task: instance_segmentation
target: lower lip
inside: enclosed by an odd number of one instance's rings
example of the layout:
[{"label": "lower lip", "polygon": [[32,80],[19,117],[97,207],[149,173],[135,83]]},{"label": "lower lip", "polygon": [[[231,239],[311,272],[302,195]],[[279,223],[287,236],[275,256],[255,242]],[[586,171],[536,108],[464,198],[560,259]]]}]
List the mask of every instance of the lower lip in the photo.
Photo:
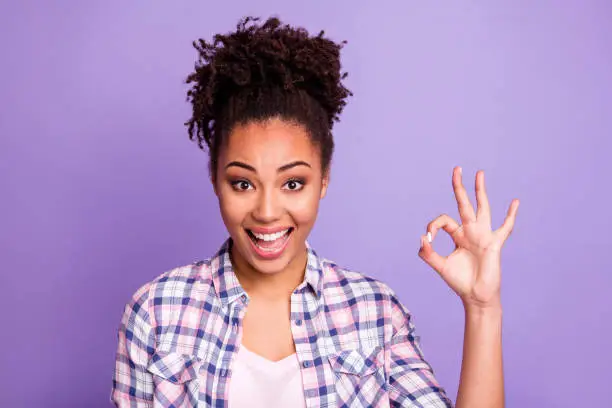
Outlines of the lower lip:
[{"label": "lower lip", "polygon": [[274,251],[265,251],[258,247],[249,236],[247,237],[255,253],[261,258],[269,260],[279,258],[282,254],[287,246],[293,234],[293,230],[288,233],[288,235],[284,239],[284,241],[281,247]]}]

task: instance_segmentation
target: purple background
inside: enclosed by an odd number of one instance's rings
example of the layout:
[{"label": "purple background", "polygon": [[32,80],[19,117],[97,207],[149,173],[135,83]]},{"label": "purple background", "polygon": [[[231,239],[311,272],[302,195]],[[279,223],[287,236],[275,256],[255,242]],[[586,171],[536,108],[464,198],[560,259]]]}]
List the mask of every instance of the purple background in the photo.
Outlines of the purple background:
[{"label": "purple background", "polygon": [[[106,2],[4,2],[0,8],[0,95],[0,235],[2,331],[0,337],[0,399],[5,407],[108,407],[117,329],[124,304],[138,287],[164,271],[211,255],[227,236],[207,176],[207,156],[189,141],[183,123],[190,115],[183,81],[197,58],[191,40],[231,30],[242,15],[278,16],[315,32],[324,29],[333,39],[350,41],[342,53],[348,87],[355,93],[335,131],[337,146],[331,187],[310,240],[322,256],[389,282],[415,316],[426,356],[454,401],[458,384],[463,338],[463,314],[460,302],[434,271],[417,257],[419,238],[429,221],[443,212],[458,217],[450,180],[453,166],[460,164],[473,202],[475,171],[485,169],[495,228],[502,223],[512,198],[522,200],[516,225],[503,253],[504,353],[508,407],[610,406],[611,329],[610,198],[612,107],[612,5],[609,1],[387,2],[327,1],[236,1]],[[446,255],[452,248],[449,237],[442,233],[435,246]]]}]

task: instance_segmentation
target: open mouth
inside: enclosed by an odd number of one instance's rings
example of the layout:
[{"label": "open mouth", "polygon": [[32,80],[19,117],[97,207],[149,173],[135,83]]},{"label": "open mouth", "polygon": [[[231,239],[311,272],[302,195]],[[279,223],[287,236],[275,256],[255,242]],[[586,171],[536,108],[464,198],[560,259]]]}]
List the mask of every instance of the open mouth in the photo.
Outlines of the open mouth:
[{"label": "open mouth", "polygon": [[246,231],[257,252],[264,257],[276,256],[281,254],[294,229],[292,226],[287,229],[270,234],[264,234],[256,233],[248,229]]}]

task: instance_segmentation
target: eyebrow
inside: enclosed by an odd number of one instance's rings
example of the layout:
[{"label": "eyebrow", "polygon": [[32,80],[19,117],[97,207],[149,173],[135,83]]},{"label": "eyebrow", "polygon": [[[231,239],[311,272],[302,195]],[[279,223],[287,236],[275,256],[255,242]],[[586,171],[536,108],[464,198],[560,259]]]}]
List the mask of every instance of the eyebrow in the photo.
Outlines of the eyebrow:
[{"label": "eyebrow", "polygon": [[[311,168],[310,164],[304,161],[296,161],[289,163],[282,166],[277,169],[277,172],[283,172],[295,167],[300,166],[305,166]],[[242,162],[238,161],[232,161],[225,166],[225,170],[226,169],[233,166],[245,169],[256,173],[256,169],[252,166]]]}]

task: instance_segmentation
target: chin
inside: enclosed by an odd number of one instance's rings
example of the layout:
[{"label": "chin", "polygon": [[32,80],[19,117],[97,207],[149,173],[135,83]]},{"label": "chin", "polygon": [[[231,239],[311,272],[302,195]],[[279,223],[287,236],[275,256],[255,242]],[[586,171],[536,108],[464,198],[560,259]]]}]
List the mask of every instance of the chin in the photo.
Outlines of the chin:
[{"label": "chin", "polygon": [[264,261],[251,257],[248,261],[251,266],[257,271],[263,274],[273,274],[280,273],[286,269],[290,262],[290,260],[286,260],[281,258],[273,261]]}]

